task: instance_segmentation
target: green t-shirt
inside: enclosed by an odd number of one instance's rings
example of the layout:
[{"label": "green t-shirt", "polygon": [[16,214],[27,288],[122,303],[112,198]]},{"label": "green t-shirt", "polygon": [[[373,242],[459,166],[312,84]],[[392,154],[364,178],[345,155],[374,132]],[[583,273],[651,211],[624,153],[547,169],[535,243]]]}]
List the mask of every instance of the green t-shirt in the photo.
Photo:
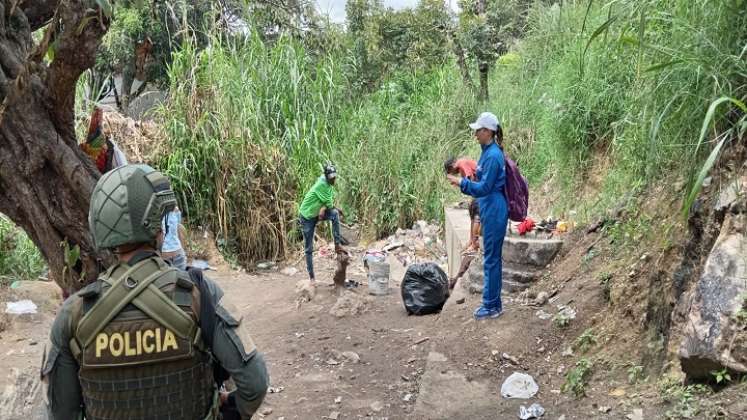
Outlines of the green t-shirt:
[{"label": "green t-shirt", "polygon": [[335,194],[334,187],[327,182],[324,176],[320,176],[316,182],[306,194],[301,204],[299,211],[302,216],[307,219],[311,219],[318,216],[320,210],[323,206],[329,209],[334,208],[334,196]]}]

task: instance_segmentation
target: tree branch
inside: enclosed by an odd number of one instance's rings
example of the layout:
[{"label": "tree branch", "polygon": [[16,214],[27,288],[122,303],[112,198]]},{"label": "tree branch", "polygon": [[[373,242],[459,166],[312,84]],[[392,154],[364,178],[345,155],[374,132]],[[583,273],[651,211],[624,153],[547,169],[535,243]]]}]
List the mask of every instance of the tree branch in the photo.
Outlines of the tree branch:
[{"label": "tree branch", "polygon": [[[74,125],[74,111],[75,89],[77,81],[81,74],[95,64],[96,53],[109,24],[109,20],[98,10],[87,8],[87,2],[79,0],[64,0],[59,5],[58,14],[62,30],[57,39],[57,47],[54,60],[50,65],[47,86],[54,102],[54,107],[50,110],[54,115],[55,124],[60,131],[64,127],[72,129]],[[70,136],[75,136],[73,131]]]},{"label": "tree branch", "polygon": [[20,0],[20,7],[27,18],[32,32],[46,25],[52,17],[58,5],[59,0]]}]

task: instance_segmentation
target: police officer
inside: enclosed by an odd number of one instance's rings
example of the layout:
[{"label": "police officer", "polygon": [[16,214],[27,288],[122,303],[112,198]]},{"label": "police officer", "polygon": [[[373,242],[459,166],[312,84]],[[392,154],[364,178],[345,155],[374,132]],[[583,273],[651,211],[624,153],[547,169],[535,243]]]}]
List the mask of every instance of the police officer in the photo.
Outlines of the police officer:
[{"label": "police officer", "polygon": [[[50,336],[51,347],[43,364],[42,377],[47,385],[48,411],[50,419],[160,419],[208,420],[224,418],[224,413],[233,413],[233,418],[249,419],[263,401],[269,380],[263,358],[246,332],[244,323],[221,302],[222,290],[198,270],[182,271],[167,264],[156,252],[156,243],[161,235],[161,218],[177,204],[167,177],[146,165],[124,165],[102,176],[93,190],[89,214],[89,223],[97,248],[111,249],[119,260],[94,282],[66,300],[54,322]],[[220,386],[230,376],[237,389],[229,394],[220,391]]]}]

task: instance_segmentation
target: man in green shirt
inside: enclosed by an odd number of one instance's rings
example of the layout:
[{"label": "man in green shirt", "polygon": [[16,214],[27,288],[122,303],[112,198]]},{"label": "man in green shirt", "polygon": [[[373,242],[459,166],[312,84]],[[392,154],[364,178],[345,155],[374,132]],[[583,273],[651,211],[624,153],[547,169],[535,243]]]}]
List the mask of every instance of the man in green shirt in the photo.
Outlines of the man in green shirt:
[{"label": "man in green shirt", "polygon": [[334,186],[336,179],[336,168],[328,163],[324,169],[324,173],[305,195],[299,210],[300,214],[299,219],[303,234],[305,254],[307,269],[311,282],[315,285],[315,276],[313,266],[313,245],[316,225],[320,221],[330,220],[332,227],[336,253],[345,252],[341,245],[343,240],[340,231],[340,219],[343,215],[341,211],[334,207]]}]

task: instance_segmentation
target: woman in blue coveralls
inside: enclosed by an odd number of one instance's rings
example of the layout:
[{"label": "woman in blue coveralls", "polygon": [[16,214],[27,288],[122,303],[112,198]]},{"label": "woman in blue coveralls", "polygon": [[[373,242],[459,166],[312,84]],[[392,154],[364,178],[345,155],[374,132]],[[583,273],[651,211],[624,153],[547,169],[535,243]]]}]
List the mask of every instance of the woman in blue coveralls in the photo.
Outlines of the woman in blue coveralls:
[{"label": "woman in blue coveralls", "polygon": [[474,317],[478,320],[496,318],[502,314],[501,290],[502,284],[502,247],[508,221],[508,208],[504,191],[505,179],[505,159],[500,145],[502,141],[502,130],[496,115],[485,111],[470,126],[482,150],[477,168],[475,181],[447,174],[449,181],[464,193],[478,199],[484,244],[484,284],[482,305],[474,311]]}]

